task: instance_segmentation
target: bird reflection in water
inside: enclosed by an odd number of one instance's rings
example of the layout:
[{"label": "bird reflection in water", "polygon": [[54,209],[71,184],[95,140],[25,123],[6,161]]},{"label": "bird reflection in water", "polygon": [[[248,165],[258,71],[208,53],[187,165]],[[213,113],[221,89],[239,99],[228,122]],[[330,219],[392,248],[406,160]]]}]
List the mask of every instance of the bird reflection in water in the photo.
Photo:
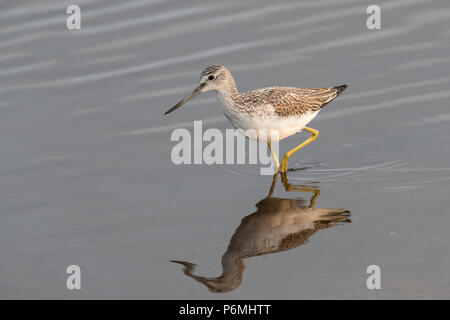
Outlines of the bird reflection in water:
[{"label": "bird reflection in water", "polygon": [[184,261],[171,261],[184,266],[184,274],[203,284],[212,292],[228,292],[234,290],[240,286],[245,268],[244,259],[278,252],[287,251],[307,243],[309,238],[319,230],[336,226],[342,223],[352,222],[349,218],[350,212],[344,209],[314,208],[316,200],[320,194],[320,188],[316,185],[293,185],[289,183],[285,173],[280,173],[286,191],[313,193],[308,205],[305,200],[298,198],[293,199],[273,197],[274,190],[278,179],[278,174],[274,175],[269,195],[256,204],[257,211],[243,218],[231,239],[227,250],[222,257],[222,276],[209,278],[193,274],[196,264]]}]

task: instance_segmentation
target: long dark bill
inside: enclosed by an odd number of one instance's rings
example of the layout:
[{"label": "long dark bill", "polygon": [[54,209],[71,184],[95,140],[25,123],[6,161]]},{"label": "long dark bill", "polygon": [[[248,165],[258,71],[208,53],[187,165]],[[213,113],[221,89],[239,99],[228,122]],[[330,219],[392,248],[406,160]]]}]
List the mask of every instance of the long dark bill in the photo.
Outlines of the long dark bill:
[{"label": "long dark bill", "polygon": [[201,88],[205,85],[203,84],[201,85],[199,85],[193,92],[186,96],[179,102],[173,107],[164,113],[166,115],[172,112],[180,107],[188,101],[196,96],[201,93]]}]

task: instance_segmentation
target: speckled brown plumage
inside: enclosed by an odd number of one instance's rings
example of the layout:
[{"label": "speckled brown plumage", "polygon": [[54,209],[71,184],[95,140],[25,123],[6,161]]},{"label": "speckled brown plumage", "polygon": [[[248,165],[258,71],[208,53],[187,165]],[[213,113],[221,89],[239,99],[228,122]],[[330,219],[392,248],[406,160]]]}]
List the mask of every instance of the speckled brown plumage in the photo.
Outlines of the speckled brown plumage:
[{"label": "speckled brown plumage", "polygon": [[213,74],[220,70],[221,68],[225,68],[223,66],[219,65],[212,65],[207,67],[202,71],[201,76],[203,76]]},{"label": "speckled brown plumage", "polygon": [[230,106],[237,112],[243,112],[251,114],[269,113],[273,112],[277,115],[283,117],[296,116],[304,114],[311,111],[317,111],[334,99],[347,88],[347,85],[325,88],[310,88],[306,89],[291,87],[270,87],[258,89],[249,92],[239,93],[233,78],[228,69],[220,65],[210,65],[201,72],[201,77],[206,77],[212,75],[216,78],[212,81],[220,81],[220,86],[226,99]]},{"label": "speckled brown plumage", "polygon": [[285,117],[305,114],[306,112],[313,111],[317,111],[337,97],[347,86],[343,85],[344,86],[325,88],[315,88],[305,89],[290,87],[272,87],[259,89],[245,93],[240,94],[238,97],[235,97],[235,101],[240,104],[251,105],[256,107],[259,106],[269,105],[273,106],[275,113],[280,116]]},{"label": "speckled brown plumage", "polygon": [[[244,135],[250,139],[261,141],[272,141],[282,140],[305,129],[306,125],[316,117],[321,108],[337,97],[348,86],[344,85],[335,87],[306,89],[291,87],[273,87],[263,88],[240,94],[229,70],[221,65],[211,65],[204,69],[201,74],[200,79],[194,91],[186,96],[174,106],[165,112],[166,115],[174,111],[199,94],[210,91],[215,91],[221,103],[221,108],[224,114],[236,129],[241,129]],[[319,133],[316,129],[315,137]]]}]

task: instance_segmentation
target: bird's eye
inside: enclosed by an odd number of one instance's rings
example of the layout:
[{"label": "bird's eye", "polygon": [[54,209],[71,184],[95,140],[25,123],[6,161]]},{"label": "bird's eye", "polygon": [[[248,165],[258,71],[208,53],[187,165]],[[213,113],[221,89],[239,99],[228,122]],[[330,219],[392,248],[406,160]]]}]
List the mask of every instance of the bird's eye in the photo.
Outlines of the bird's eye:
[{"label": "bird's eye", "polygon": [[210,75],[208,78],[208,80],[214,80],[214,75]]}]

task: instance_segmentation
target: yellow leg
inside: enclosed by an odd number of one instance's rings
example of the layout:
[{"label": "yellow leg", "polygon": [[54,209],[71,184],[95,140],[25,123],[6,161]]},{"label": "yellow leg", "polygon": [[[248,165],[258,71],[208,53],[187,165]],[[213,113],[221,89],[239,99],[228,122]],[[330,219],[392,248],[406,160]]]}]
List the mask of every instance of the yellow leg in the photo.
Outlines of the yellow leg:
[{"label": "yellow leg", "polygon": [[279,162],[277,154],[275,153],[272,147],[272,146],[271,142],[268,142],[268,145],[271,151],[272,155],[273,158],[276,166],[275,171],[275,173],[277,173],[280,167],[280,162]]},{"label": "yellow leg", "polygon": [[310,137],[301,144],[295,148],[286,153],[283,159],[281,168],[281,172],[286,172],[287,170],[287,165],[289,157],[294,153],[313,141],[318,138],[319,132],[319,131],[315,129],[307,127],[304,127],[304,129],[312,134],[311,137]]}]

